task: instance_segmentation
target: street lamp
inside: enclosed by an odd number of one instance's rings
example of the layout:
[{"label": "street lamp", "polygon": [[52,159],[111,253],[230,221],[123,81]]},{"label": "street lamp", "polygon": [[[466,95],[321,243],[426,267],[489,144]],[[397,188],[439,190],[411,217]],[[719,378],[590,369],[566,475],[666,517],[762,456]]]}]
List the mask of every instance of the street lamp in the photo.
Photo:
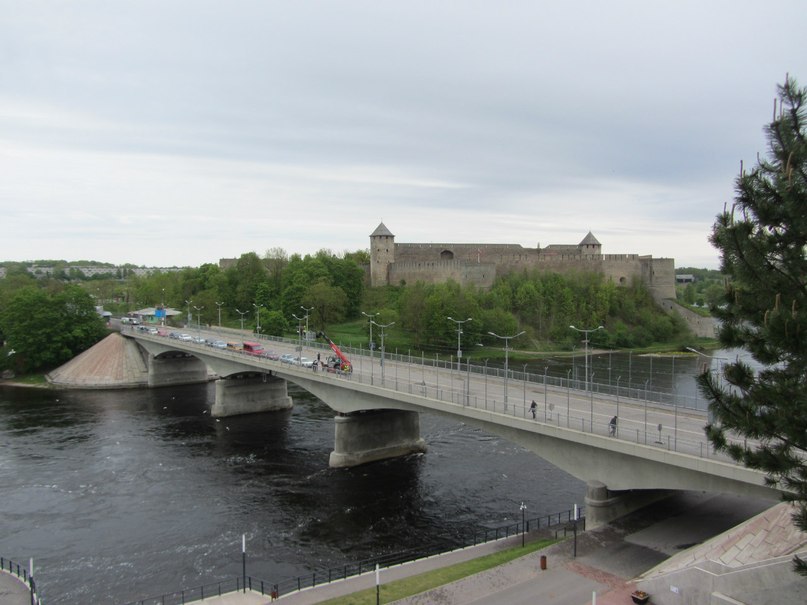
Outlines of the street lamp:
[{"label": "street lamp", "polygon": [[510,340],[524,334],[526,331],[522,331],[517,334],[510,336],[501,336],[492,332],[488,332],[488,334],[505,341],[505,345],[504,349],[505,353],[505,364],[504,371],[505,369],[504,386],[504,412],[507,413],[508,398],[507,385],[508,381],[509,353],[509,340]]},{"label": "street lamp", "polygon": [[243,332],[244,328],[244,316],[250,312],[246,311],[243,311],[243,312],[236,308],[236,312],[240,314],[241,329]]},{"label": "street lamp", "polygon": [[379,324],[372,320],[371,321],[371,325],[375,325],[381,329],[381,355],[380,359],[381,371],[382,387],[384,383],[385,368],[384,367],[384,353],[385,349],[384,340],[385,334],[384,330],[389,327],[393,326],[396,322],[392,322],[388,324]]},{"label": "street lamp", "polygon": [[197,312],[197,328],[200,338],[201,336],[201,321],[200,316],[201,312],[204,308],[204,306],[199,307],[195,305],[194,304],[194,308]]},{"label": "street lamp", "polygon": [[305,330],[306,340],[308,339],[309,323],[309,314],[314,308],[312,305],[311,309],[301,305],[301,309],[305,310]]},{"label": "street lamp", "polygon": [[362,310],[361,314],[369,319],[369,346],[371,353],[371,361],[370,365],[371,369],[371,385],[373,385],[373,366],[374,362],[373,357],[373,353],[374,349],[373,344],[372,329],[374,317],[380,314],[378,313],[369,314],[363,311]]},{"label": "street lamp", "polygon": [[449,316],[448,315],[447,319],[455,323],[457,332],[457,370],[459,371],[461,368],[461,360],[462,354],[461,345],[462,325],[465,323],[474,320],[470,317],[465,320],[456,320]]},{"label": "street lamp", "polygon": [[589,383],[588,365],[589,359],[588,347],[589,341],[589,334],[605,328],[601,325],[596,328],[592,329],[580,329],[570,324],[569,328],[584,334],[585,354],[584,353],[585,361],[585,390],[588,390],[590,386]]},{"label": "street lamp", "polygon": [[164,298],[165,300],[165,288],[162,288],[162,295],[161,300],[162,312],[161,325],[165,326],[165,322],[166,312]]},{"label": "street lamp", "polygon": [[303,349],[302,340],[302,329],[303,323],[305,319],[300,317],[295,314],[292,314],[293,317],[298,320],[298,332],[299,344],[298,348],[299,352],[299,360],[300,366],[302,363],[302,353]]},{"label": "street lamp", "polygon": [[260,309],[265,307],[264,306],[264,305],[253,303],[253,307],[255,308],[256,320],[256,331],[259,335],[260,333]]},{"label": "street lamp", "polygon": [[525,533],[526,529],[525,520],[525,512],[527,508],[523,501],[520,506],[520,510],[522,514],[522,547],[526,546],[525,545]]},{"label": "street lamp", "polygon": [[218,308],[218,324],[220,328],[221,326],[221,308],[224,303],[225,302],[215,302]]},{"label": "street lamp", "polygon": [[187,313],[188,319],[188,326],[192,325],[192,316],[190,308],[193,301],[191,300],[184,300],[187,305],[187,309],[188,309]]}]

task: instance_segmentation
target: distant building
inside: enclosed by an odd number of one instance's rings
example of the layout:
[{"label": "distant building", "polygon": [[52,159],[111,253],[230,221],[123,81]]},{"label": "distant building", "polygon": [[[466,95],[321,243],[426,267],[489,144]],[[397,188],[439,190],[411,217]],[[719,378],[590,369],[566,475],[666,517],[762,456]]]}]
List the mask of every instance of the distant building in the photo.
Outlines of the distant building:
[{"label": "distant building", "polygon": [[497,275],[524,269],[538,269],[550,272],[563,273],[577,271],[597,272],[619,285],[627,285],[634,277],[644,282],[656,300],[675,298],[675,282],[674,259],[654,258],[648,255],[628,254],[602,254],[602,246],[590,231],[579,244],[558,244],[545,247],[526,248],[518,244],[441,243],[395,243],[395,236],[381,222],[370,236],[370,286],[393,285],[418,282],[439,283],[451,280],[463,285],[474,285],[484,288],[491,288]]},{"label": "distant building", "polygon": [[695,276],[691,274],[676,274],[676,283],[681,284],[694,283],[696,280]]}]

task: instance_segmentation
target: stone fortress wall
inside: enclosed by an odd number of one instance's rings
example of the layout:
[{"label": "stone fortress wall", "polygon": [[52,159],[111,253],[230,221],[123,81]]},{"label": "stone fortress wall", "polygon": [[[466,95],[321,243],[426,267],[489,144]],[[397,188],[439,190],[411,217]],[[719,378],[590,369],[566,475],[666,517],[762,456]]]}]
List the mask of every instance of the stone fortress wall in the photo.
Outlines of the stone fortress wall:
[{"label": "stone fortress wall", "polygon": [[628,285],[634,278],[643,281],[657,300],[675,299],[675,274],[674,259],[655,258],[636,254],[602,254],[601,245],[590,232],[578,245],[563,244],[532,248],[526,248],[517,244],[436,243],[395,243],[393,235],[382,222],[371,236],[371,258],[370,277],[372,286],[406,283],[411,284],[419,281],[432,284],[452,280],[463,285],[473,285],[484,288],[491,287],[497,275],[525,269],[536,269],[559,273],[574,272],[595,272],[620,285]]}]

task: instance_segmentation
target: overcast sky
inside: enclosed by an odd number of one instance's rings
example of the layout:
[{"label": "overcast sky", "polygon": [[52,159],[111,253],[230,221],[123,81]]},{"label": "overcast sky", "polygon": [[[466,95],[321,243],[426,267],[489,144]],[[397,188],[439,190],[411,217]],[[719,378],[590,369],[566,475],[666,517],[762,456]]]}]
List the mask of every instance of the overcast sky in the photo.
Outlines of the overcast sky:
[{"label": "overcast sky", "polygon": [[400,242],[474,242],[540,245],[577,243],[591,230],[608,254],[633,253],[676,258],[676,265],[718,268],[719,256],[707,241],[715,217],[732,199],[741,159],[748,168],[768,149],[762,130],[771,117],[776,88],[788,73],[807,86],[807,8],[803,0],[731,1],[399,1],[0,0],[0,260],[79,259],[153,266],[195,265],[277,247],[302,255],[326,248],[338,253],[369,248],[369,235],[382,220]]}]

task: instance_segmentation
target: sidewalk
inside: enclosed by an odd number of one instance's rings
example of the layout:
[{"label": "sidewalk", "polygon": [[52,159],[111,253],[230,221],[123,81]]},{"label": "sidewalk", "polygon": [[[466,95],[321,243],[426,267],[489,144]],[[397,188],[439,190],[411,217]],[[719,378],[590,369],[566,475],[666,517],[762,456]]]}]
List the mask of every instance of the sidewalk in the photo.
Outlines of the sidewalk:
[{"label": "sidewalk", "polygon": [[31,601],[31,595],[28,586],[16,576],[4,570],[0,570],[0,604],[5,605],[30,605]]},{"label": "sidewalk", "polygon": [[[634,514],[611,525],[578,534],[576,558],[572,538],[508,563],[440,587],[396,601],[396,605],[531,605],[539,601],[542,605],[588,605],[596,591],[598,605],[623,605],[630,602],[630,594],[635,588],[631,580],[667,559],[686,545],[700,543],[751,517],[773,503],[746,503],[733,497],[690,493]],[[382,570],[380,575],[382,600],[385,583],[472,559],[520,544],[520,536],[513,536],[504,540],[468,548]],[[326,600],[375,587],[375,572],[281,596],[276,602],[283,605],[313,605]],[[262,605],[272,602],[268,596],[239,594],[204,600],[205,605]],[[541,556],[546,556],[547,570],[540,570]]]}]

